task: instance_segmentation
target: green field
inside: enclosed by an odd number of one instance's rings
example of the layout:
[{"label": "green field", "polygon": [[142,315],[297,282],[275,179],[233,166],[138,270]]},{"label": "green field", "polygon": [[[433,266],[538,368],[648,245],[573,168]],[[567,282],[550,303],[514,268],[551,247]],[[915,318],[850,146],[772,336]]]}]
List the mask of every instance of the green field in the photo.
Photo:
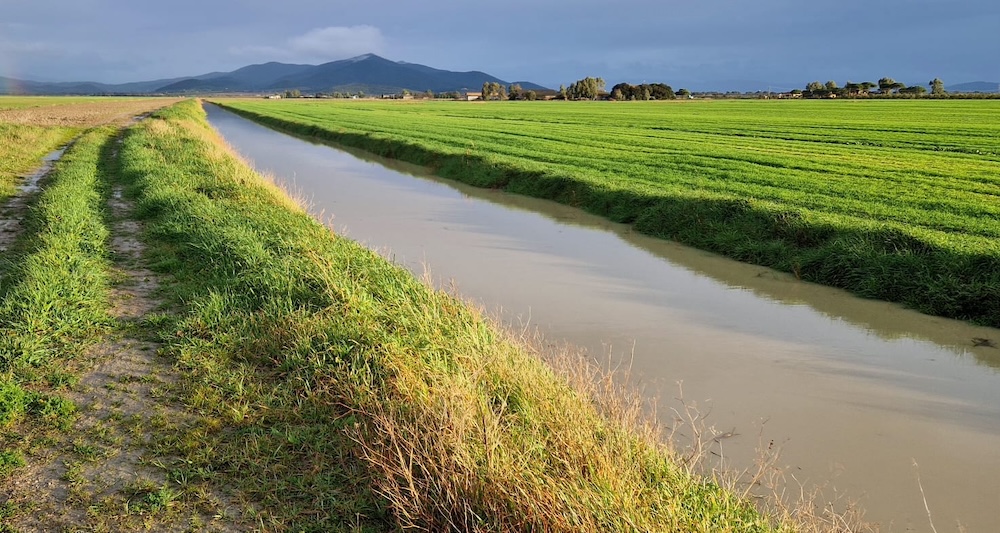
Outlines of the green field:
[{"label": "green field", "polygon": [[1000,104],[996,101],[723,101],[607,103],[603,102],[418,103],[226,100],[222,104],[267,124],[431,167],[440,175],[475,185],[553,199],[633,225],[641,231],[794,273],[801,278],[851,290],[863,296],[905,303],[924,312],[1000,326]]}]

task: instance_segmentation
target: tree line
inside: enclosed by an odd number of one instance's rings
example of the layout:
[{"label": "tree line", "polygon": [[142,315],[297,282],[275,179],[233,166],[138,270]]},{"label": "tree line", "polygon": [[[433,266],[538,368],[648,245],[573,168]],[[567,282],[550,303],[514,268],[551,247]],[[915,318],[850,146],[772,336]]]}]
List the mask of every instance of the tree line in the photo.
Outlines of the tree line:
[{"label": "tree line", "polygon": [[[800,94],[804,97],[809,98],[847,97],[852,98],[878,96],[890,96],[897,95],[920,96],[928,94],[928,88],[922,85],[907,86],[890,77],[882,77],[877,83],[868,81],[857,83],[849,81],[842,87],[832,80],[825,83],[814,81],[807,84],[805,90],[793,90],[792,94]],[[931,95],[940,96],[946,94],[944,83],[941,79],[935,78],[928,83]],[[878,92],[872,93],[877,86]]]},{"label": "tree line", "polygon": [[525,90],[518,84],[511,84],[508,88],[498,82],[484,82],[481,97],[484,100],[536,100],[538,96],[537,92],[533,90]]}]

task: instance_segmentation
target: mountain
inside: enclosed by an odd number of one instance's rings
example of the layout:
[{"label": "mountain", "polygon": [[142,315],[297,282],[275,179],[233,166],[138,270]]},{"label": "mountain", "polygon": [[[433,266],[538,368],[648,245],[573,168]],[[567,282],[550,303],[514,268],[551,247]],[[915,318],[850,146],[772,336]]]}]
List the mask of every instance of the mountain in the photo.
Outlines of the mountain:
[{"label": "mountain", "polygon": [[297,89],[303,92],[327,92],[347,90],[358,87],[366,87],[365,91],[371,93],[395,93],[405,89],[416,92],[430,90],[437,92],[460,90],[479,90],[485,82],[496,82],[508,84],[502,80],[480,71],[464,72],[452,72],[416,64],[392,61],[373,54],[367,54],[353,58],[326,63],[275,81],[269,88],[273,90]]},{"label": "mountain", "polygon": [[1000,83],[994,82],[988,82],[978,81],[946,86],[946,90],[949,92],[970,93],[976,92],[987,93],[995,93],[1000,92]]},{"label": "mountain", "polygon": [[[194,76],[118,84],[105,84],[93,82],[71,82],[51,83],[0,78],[0,94],[29,94],[46,95],[69,94],[168,94],[283,92],[297,89],[304,93],[333,92],[398,93],[405,89],[414,92],[434,91],[439,92],[468,90],[477,92],[485,82],[509,83],[481,71],[459,72],[438,69],[418,64],[392,61],[373,54],[367,54],[353,58],[316,65],[292,64],[273,62],[251,65],[229,72],[215,72]],[[519,82],[523,89],[546,90],[543,86],[524,81]]]},{"label": "mountain", "polygon": [[286,64],[275,62],[251,65],[230,72],[214,73],[186,79],[174,80],[167,84],[162,84],[156,87],[152,92],[163,93],[206,92],[257,92],[268,89],[278,79],[306,71],[314,67],[310,65]]},{"label": "mountain", "polygon": [[[20,80],[0,77],[0,94],[47,95],[83,95],[106,94],[146,94],[155,92],[159,87],[181,81],[187,78],[175,78],[117,84],[107,84],[95,82],[39,82],[27,80]],[[199,79],[220,75],[223,73],[212,73],[197,77]]]}]

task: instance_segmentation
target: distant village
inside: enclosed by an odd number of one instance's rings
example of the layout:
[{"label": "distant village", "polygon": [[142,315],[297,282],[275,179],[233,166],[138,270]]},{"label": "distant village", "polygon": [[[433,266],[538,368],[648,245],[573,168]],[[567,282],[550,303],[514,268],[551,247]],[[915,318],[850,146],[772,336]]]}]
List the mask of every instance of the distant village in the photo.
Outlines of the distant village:
[{"label": "distant village", "polygon": [[795,89],[783,91],[723,92],[693,92],[683,88],[675,91],[668,85],[660,83],[634,85],[622,82],[606,91],[604,79],[588,77],[556,90],[543,88],[524,90],[519,84],[504,85],[497,82],[485,82],[479,91],[468,90],[437,92],[430,91],[416,92],[405,89],[395,92],[382,92],[368,95],[364,91],[303,94],[298,89],[264,95],[265,99],[299,98],[344,99],[421,100],[491,101],[514,100],[580,100],[635,101],[690,99],[775,99],[902,98],[1000,98],[1000,93],[966,92],[949,92],[945,90],[944,82],[937,78],[929,82],[927,86],[919,85],[908,86],[888,77],[882,78],[877,82],[847,82],[842,88],[834,80],[823,83],[816,81],[808,83],[804,89]]}]

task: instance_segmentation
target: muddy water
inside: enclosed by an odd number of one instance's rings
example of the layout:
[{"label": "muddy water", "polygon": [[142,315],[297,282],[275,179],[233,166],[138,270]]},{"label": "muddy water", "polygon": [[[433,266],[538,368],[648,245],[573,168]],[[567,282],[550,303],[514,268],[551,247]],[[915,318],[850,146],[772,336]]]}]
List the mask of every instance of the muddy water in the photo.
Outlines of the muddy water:
[{"label": "muddy water", "polygon": [[618,225],[554,203],[463,186],[427,176],[421,169],[311,143],[272,131],[210,106],[210,121],[238,151],[312,202],[311,209],[339,232],[381,250],[418,273],[427,266],[438,280],[453,280],[462,294],[501,311],[508,320],[540,328],[550,341],[571,341],[598,357],[630,358],[634,375],[669,408],[681,381],[685,399],[696,402],[720,431],[737,433],[715,449],[738,465],[749,462],[760,439],[781,446],[780,464],[785,466],[790,480],[860,500],[868,519],[881,523],[884,531],[931,531],[917,479],[918,472],[937,531],[996,531],[1000,523],[1000,349],[976,344],[1000,343],[1000,331],[922,315],[889,304],[858,299],[837,290],[799,282],[789,276],[636,234]]}]

